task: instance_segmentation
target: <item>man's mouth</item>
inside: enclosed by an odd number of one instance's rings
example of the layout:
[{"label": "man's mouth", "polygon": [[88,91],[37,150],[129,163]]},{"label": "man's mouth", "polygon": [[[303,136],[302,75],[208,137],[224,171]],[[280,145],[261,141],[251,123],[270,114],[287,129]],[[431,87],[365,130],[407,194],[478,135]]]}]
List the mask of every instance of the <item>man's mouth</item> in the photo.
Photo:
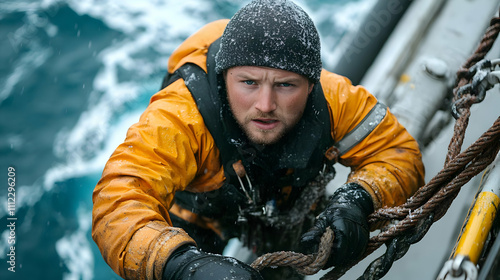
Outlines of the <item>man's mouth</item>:
[{"label": "man's mouth", "polygon": [[271,119],[255,119],[254,121],[261,123],[268,124],[276,122],[278,122],[277,120]]},{"label": "man's mouth", "polygon": [[269,130],[275,128],[279,123],[279,121],[275,119],[268,119],[260,118],[258,119],[253,119],[252,122],[260,129],[265,130]]}]

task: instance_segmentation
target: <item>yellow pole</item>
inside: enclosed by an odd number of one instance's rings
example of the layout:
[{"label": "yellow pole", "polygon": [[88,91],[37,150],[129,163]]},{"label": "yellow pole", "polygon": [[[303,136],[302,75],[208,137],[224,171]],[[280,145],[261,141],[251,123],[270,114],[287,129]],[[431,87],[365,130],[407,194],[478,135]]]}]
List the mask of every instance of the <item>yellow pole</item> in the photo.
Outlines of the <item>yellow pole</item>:
[{"label": "yellow pole", "polygon": [[454,258],[458,255],[469,257],[470,261],[476,265],[478,261],[486,239],[496,215],[499,211],[500,201],[500,152],[494,161],[485,172],[481,181],[480,186],[481,191],[478,196],[467,221],[463,233],[460,237],[455,251]]},{"label": "yellow pole", "polygon": [[471,261],[475,264],[477,264],[479,258],[484,244],[496,215],[496,213],[500,204],[500,199],[494,192],[484,191],[479,194],[463,233],[459,241],[454,258],[458,255],[468,256]]}]

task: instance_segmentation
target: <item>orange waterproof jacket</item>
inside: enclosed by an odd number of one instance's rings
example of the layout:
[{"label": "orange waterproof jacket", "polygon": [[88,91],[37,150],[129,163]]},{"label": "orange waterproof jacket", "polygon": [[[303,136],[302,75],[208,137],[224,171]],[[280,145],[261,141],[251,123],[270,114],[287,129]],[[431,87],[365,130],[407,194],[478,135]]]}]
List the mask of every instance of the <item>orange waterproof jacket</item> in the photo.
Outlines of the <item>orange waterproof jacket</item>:
[{"label": "orange waterproof jacket", "polygon": [[[153,96],[148,107],[140,118],[139,122],[130,127],[125,140],[114,152],[105,166],[102,176],[93,193],[93,213],[92,236],[106,261],[116,273],[126,279],[161,279],[163,267],[171,253],[183,244],[195,243],[182,229],[173,227],[168,214],[173,202],[174,192],[185,190],[195,192],[215,190],[223,185],[224,171],[219,160],[219,151],[198,110],[195,102],[183,81],[179,79]],[[389,111],[380,124],[364,139],[341,157],[340,162],[352,169],[347,181],[359,183],[372,195],[375,208],[401,204],[423,184],[424,170],[418,145]],[[324,70],[321,76],[321,82],[330,113],[331,133],[334,141],[338,141],[358,125],[378,101],[362,87],[352,85],[348,79]],[[186,40],[169,58],[168,71],[172,73],[186,62],[195,63],[206,71],[206,53],[211,43],[221,36],[228,21],[220,20],[209,24]]]}]

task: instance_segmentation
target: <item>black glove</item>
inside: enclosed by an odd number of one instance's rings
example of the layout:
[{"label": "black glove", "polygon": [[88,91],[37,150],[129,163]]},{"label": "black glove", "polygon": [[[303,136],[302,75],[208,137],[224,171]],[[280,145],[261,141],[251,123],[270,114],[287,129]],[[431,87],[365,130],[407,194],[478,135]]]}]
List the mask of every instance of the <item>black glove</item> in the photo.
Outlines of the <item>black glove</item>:
[{"label": "black glove", "polygon": [[243,263],[233,258],[227,257],[220,255],[206,253],[199,250],[195,246],[188,245],[177,249],[169,258],[165,266],[162,280],[183,280],[188,279],[192,280],[221,279],[250,280],[263,280],[258,271]]},{"label": "black glove", "polygon": [[330,227],[334,232],[334,241],[330,257],[325,265],[324,269],[334,266],[341,266],[352,260],[358,259],[364,252],[369,240],[369,232],[367,216],[374,211],[371,196],[362,187],[355,183],[350,183],[340,187],[331,197],[327,207],[317,218],[313,227],[301,237],[301,246],[306,253],[317,253],[319,242],[327,227]]}]

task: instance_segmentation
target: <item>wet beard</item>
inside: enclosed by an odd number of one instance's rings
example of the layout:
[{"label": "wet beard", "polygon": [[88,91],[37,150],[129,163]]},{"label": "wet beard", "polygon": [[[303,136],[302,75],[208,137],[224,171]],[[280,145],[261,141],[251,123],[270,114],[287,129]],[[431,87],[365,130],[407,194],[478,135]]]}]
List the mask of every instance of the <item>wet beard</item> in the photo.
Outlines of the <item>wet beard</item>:
[{"label": "wet beard", "polygon": [[244,132],[246,136],[250,141],[252,143],[258,145],[263,145],[267,146],[268,145],[272,145],[278,142],[285,136],[288,131],[287,130],[283,130],[281,131],[271,139],[268,140],[265,136],[263,138],[262,135],[270,132],[263,130],[258,130],[261,134],[260,133],[261,137],[253,135],[244,127],[240,125],[241,128]]},{"label": "wet beard", "polygon": [[[284,139],[289,132],[294,128],[296,124],[300,119],[299,117],[295,122],[291,124],[283,121],[279,118],[273,114],[258,114],[260,115],[250,117],[245,120],[245,124],[241,124],[236,120],[238,124],[246,136],[252,144],[257,145],[270,146],[280,142],[280,140]],[[270,119],[280,119],[281,123],[282,123],[284,128],[276,134],[275,130],[267,131],[269,130],[253,129],[257,131],[260,135],[253,135],[248,126],[252,121],[252,120],[257,118]],[[268,135],[266,138],[266,134],[272,134],[274,135]],[[302,112],[299,113],[302,115]]]}]

